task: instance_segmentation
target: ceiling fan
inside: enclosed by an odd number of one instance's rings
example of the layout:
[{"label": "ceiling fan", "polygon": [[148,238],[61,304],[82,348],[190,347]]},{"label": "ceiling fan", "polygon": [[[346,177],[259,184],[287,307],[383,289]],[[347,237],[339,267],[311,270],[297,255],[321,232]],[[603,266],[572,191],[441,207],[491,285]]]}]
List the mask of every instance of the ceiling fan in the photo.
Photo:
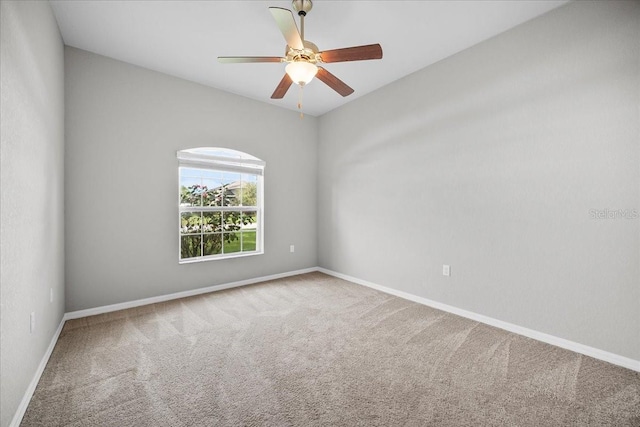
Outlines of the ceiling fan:
[{"label": "ceiling fan", "polygon": [[[271,96],[272,99],[280,99],[284,97],[290,87],[294,82],[303,87],[316,77],[345,98],[354,92],[354,90],[330,72],[316,64],[338,62],[381,59],[383,54],[380,44],[375,44],[323,51],[319,51],[318,47],[313,43],[304,39],[304,18],[311,9],[313,5],[311,0],[292,0],[292,6],[300,18],[300,32],[297,26],[292,12],[287,9],[276,7],[268,7],[287,43],[284,57],[218,57],[218,61],[222,63],[237,63],[284,62],[288,63],[285,69],[286,73]],[[297,108],[301,108],[300,101]]]}]

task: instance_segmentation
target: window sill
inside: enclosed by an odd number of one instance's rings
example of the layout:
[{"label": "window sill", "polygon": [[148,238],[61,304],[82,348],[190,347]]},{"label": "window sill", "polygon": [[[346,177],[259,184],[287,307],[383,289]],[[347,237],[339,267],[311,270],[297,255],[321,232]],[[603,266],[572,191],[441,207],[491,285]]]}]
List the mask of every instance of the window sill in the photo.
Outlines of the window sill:
[{"label": "window sill", "polygon": [[209,261],[224,260],[236,258],[240,258],[247,257],[264,254],[264,251],[254,251],[254,252],[227,254],[217,255],[202,257],[192,258],[181,260],[179,260],[179,264],[189,264]]}]

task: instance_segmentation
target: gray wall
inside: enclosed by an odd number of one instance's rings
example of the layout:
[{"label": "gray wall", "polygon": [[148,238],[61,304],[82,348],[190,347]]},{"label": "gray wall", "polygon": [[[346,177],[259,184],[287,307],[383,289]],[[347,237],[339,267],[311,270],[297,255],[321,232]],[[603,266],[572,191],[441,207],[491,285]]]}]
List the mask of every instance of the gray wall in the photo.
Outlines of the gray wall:
[{"label": "gray wall", "polygon": [[[317,119],[310,116],[301,121],[296,113],[141,68],[74,48],[65,47],[66,85],[66,242],[67,312],[311,267],[317,265],[316,240],[316,173]],[[265,160],[265,255],[179,265],[178,261],[177,206],[178,176],[177,150],[202,146],[222,146],[246,152]],[[289,244],[295,244],[296,253],[289,253]]]},{"label": "gray wall", "polygon": [[[64,134],[64,80],[63,43],[54,17],[48,2],[17,2],[1,1],[0,6],[0,75],[1,79],[0,146],[1,169],[0,216],[0,378],[0,425],[8,427],[64,314],[64,206],[63,202]],[[36,312],[36,329],[32,335],[29,329],[29,317],[31,312]],[[53,289],[54,299],[50,304],[50,289]]]},{"label": "gray wall", "polygon": [[[640,209],[640,114],[640,2],[575,2],[542,16],[392,84],[320,118],[318,211],[319,265],[352,276],[635,359],[640,359],[639,219],[592,219],[590,209]],[[451,278],[442,277],[442,264],[451,264]]]}]

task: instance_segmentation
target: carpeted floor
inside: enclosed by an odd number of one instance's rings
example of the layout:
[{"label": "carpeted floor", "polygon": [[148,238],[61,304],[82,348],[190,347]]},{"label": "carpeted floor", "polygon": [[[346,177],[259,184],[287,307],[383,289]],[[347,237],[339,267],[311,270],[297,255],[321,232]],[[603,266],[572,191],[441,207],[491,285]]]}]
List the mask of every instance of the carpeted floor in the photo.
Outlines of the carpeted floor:
[{"label": "carpeted floor", "polygon": [[21,426],[516,426],[640,426],[640,374],[316,272],[284,279],[67,322],[26,413]]}]

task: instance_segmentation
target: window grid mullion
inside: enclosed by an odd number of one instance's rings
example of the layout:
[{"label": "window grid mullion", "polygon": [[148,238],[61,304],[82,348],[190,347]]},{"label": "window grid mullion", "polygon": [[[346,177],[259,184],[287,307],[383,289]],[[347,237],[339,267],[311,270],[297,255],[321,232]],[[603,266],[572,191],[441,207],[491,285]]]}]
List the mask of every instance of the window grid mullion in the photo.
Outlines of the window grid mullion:
[{"label": "window grid mullion", "polygon": [[197,206],[180,206],[179,208],[180,212],[212,212],[221,211],[219,212],[227,211],[250,210],[254,210],[258,211],[260,209],[256,206]]},{"label": "window grid mullion", "polygon": [[[200,251],[201,249],[200,256],[204,256],[204,236],[203,232],[204,228],[204,216],[202,211],[200,211]],[[203,206],[203,202],[202,191],[200,194],[200,206]],[[204,180],[203,177],[200,177],[200,181],[201,189],[204,184]]]}]

